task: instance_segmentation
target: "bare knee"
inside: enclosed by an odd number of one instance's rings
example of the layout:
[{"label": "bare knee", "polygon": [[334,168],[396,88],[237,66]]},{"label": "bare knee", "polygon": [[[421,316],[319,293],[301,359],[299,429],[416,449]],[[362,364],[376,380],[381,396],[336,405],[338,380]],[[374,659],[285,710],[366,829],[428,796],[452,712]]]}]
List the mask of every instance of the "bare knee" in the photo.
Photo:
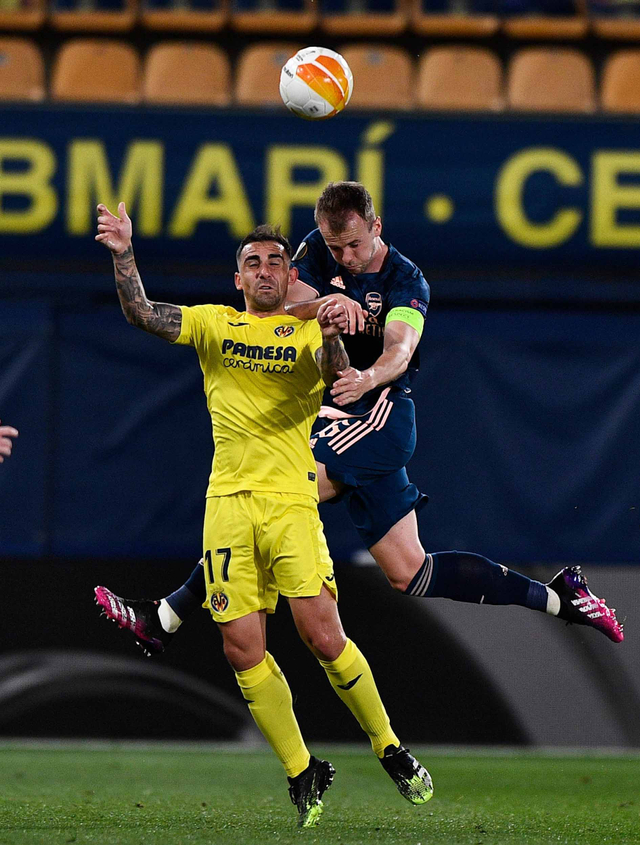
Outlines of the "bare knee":
[{"label": "bare knee", "polygon": [[300,631],[302,640],[317,658],[326,662],[329,662],[337,659],[344,649],[346,645],[346,636],[342,630],[329,630],[320,628],[320,629],[309,631]]},{"label": "bare knee", "polygon": [[409,574],[403,572],[399,573],[390,573],[386,575],[388,582],[393,589],[401,593],[405,593],[410,584],[413,579]]},{"label": "bare knee", "polygon": [[346,638],[339,615],[335,598],[325,585],[318,596],[303,598],[290,598],[289,603],[297,630],[302,640],[318,659],[329,662],[335,660],[342,652],[346,644]]},{"label": "bare knee", "polygon": [[417,536],[393,536],[397,533],[393,529],[377,543],[370,548],[370,552],[385,575],[390,585],[394,590],[404,593],[424,563],[425,557],[425,552]]},{"label": "bare knee", "polygon": [[249,642],[243,642],[225,638],[223,642],[223,650],[227,660],[235,672],[245,671],[257,665],[264,659],[265,653],[261,643]]}]

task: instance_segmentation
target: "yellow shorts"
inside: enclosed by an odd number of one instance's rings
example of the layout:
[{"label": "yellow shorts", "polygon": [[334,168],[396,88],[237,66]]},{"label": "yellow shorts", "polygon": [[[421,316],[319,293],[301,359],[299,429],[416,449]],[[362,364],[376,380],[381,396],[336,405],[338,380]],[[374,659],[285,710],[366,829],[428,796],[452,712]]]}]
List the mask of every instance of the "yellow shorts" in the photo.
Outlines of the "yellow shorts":
[{"label": "yellow shorts", "polygon": [[301,494],[243,492],[230,495],[207,498],[204,523],[203,556],[207,594],[205,606],[209,608],[216,622],[227,622],[261,609],[273,614],[280,594],[286,597],[309,597],[319,595],[324,583],[337,596],[334,572],[315,499]]}]

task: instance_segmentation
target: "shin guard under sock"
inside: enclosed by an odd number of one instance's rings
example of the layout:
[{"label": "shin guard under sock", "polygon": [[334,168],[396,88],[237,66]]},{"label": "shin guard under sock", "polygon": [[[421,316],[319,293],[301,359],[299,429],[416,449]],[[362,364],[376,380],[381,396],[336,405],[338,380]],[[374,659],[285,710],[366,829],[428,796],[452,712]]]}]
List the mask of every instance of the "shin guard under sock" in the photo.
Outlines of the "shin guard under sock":
[{"label": "shin guard under sock", "polygon": [[355,644],[348,639],[344,649],[335,661],[319,661],[325,670],[332,686],[342,701],[346,704],[370,739],[374,753],[379,757],[383,757],[384,749],[389,745],[400,745],[399,740],[392,730],[387,713],[381,700],[370,668],[366,660]]},{"label": "shin guard under sock", "polygon": [[291,692],[285,677],[270,654],[266,653],[264,659],[257,665],[247,670],[236,672],[236,679],[256,724],[267,740],[284,767],[288,777],[295,777],[307,768],[310,758],[310,754],[305,745],[293,709]]}]

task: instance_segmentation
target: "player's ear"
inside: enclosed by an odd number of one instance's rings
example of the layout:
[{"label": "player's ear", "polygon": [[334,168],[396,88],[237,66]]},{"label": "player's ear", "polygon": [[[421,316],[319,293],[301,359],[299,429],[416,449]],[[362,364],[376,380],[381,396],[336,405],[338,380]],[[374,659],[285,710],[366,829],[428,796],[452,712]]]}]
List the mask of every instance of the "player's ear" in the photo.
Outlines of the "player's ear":
[{"label": "player's ear", "polygon": [[374,222],[372,227],[374,236],[379,237],[382,231],[382,223],[381,219],[378,215]]},{"label": "player's ear", "polygon": [[299,273],[298,275],[298,270],[296,267],[290,266],[289,271],[289,285],[294,284],[298,279]]},{"label": "player's ear", "polygon": [[234,280],[235,286],[238,290],[242,290],[242,283],[240,274],[236,271],[234,275]]}]

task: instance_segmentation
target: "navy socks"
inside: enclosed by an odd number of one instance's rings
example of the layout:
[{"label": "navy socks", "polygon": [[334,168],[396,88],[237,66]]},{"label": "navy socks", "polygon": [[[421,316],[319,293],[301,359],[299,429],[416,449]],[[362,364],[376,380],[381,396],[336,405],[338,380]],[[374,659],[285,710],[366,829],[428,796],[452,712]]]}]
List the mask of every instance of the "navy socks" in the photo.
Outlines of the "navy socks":
[{"label": "navy socks", "polygon": [[166,600],[178,617],[182,620],[186,619],[194,610],[202,605],[206,598],[206,587],[204,575],[204,569],[201,563],[197,564],[186,583],[173,593],[166,597]]},{"label": "navy socks", "polygon": [[545,585],[494,562],[483,556],[467,552],[447,551],[427,555],[424,562],[405,592],[408,595],[426,597],[445,597],[456,601],[497,605],[518,605],[546,612],[548,595]]}]

